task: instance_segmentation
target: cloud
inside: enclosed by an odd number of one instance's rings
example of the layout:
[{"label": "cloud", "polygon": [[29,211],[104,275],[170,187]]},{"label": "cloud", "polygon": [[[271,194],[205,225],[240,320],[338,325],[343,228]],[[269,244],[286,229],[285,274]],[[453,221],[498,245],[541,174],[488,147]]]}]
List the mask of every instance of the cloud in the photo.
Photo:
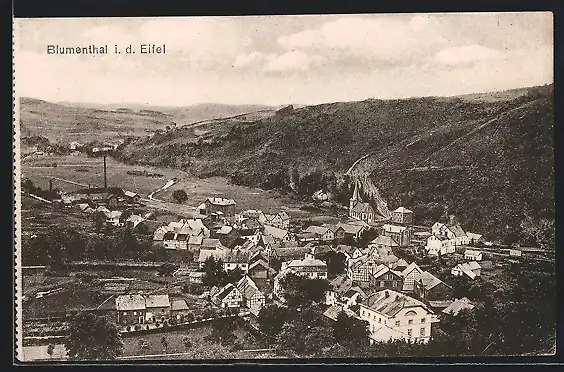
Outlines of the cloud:
[{"label": "cloud", "polygon": [[250,52],[252,53],[244,54],[239,54],[236,58],[233,64],[233,67],[240,69],[248,68],[252,67],[256,67],[262,64],[268,57],[266,54],[255,51]]},{"label": "cloud", "polygon": [[381,16],[373,18],[359,17],[344,17],[324,24],[318,29],[307,29],[297,33],[281,37],[277,40],[281,46],[292,50],[301,49],[305,50],[310,49],[316,50],[335,51],[355,57],[388,62],[399,62],[412,59],[429,53],[429,49],[443,47],[449,43],[443,35],[442,27],[438,20],[430,16],[417,15],[409,19],[391,16]]},{"label": "cloud", "polygon": [[435,60],[439,63],[445,65],[461,65],[497,60],[505,58],[506,54],[503,52],[478,45],[467,45],[463,46],[459,46],[446,48],[439,51],[435,56]]},{"label": "cloud", "polygon": [[268,61],[264,67],[265,71],[275,72],[292,71],[308,71],[313,65],[323,63],[325,58],[319,56],[311,55],[301,51],[291,51],[280,55],[268,58]]}]

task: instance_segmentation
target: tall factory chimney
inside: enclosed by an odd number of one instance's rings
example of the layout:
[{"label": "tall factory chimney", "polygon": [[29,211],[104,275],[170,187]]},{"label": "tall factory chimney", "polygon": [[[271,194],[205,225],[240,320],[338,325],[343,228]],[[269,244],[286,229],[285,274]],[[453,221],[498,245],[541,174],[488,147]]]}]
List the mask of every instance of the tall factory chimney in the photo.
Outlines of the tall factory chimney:
[{"label": "tall factory chimney", "polygon": [[107,178],[106,161],[106,155],[103,156],[104,168],[104,189],[107,189]]}]

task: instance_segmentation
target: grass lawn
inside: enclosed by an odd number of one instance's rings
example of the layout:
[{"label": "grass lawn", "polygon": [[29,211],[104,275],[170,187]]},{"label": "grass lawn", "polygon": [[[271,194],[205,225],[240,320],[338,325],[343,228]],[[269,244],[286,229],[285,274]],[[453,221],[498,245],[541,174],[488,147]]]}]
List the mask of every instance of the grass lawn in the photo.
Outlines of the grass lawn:
[{"label": "grass lawn", "polygon": [[[243,359],[260,358],[262,354],[262,358],[272,358],[277,357],[272,353],[253,353],[239,351],[235,352],[229,351],[229,347],[223,346],[219,344],[209,342],[203,339],[211,332],[211,326],[206,326],[199,328],[144,335],[135,336],[124,338],[124,356],[165,354],[165,350],[161,342],[162,337],[165,337],[168,343],[167,354],[183,353],[187,353],[183,355],[163,357],[163,359]],[[239,340],[243,341],[248,332],[239,328],[235,333]],[[192,343],[192,347],[188,349],[184,348],[183,337],[188,337]],[[244,348],[247,349],[256,349],[265,347],[266,346],[248,343]],[[144,350],[139,345],[140,340],[146,341],[149,345],[148,349]]]},{"label": "grass lawn", "polygon": [[33,293],[40,291],[44,291],[52,289],[62,285],[68,284],[74,282],[76,278],[61,276],[53,277],[55,276],[46,276],[42,274],[34,274],[32,275],[24,275],[22,279],[23,290],[24,294],[28,294]]}]

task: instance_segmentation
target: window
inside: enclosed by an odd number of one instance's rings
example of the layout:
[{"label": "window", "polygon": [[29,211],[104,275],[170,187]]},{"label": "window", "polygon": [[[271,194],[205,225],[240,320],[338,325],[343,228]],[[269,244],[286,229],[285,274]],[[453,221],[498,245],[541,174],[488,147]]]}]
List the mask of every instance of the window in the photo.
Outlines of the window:
[{"label": "window", "polygon": [[426,332],[425,333],[425,329],[424,327],[420,329],[420,336],[425,336]]},{"label": "window", "polygon": [[384,281],[380,281],[380,287],[382,287],[386,284],[385,283]]},{"label": "window", "polygon": [[395,323],[396,326],[399,326],[400,325],[400,321],[398,320],[396,320]]},{"label": "window", "polygon": [[412,329],[408,329],[407,332],[408,336],[412,336]]},{"label": "window", "polygon": [[393,287],[397,287],[397,281],[393,281],[392,285]]},{"label": "window", "polygon": [[365,311],[363,309],[361,312],[362,317],[363,316],[365,315]]},{"label": "window", "polygon": [[381,318],[378,318],[378,323],[381,323]]},{"label": "window", "polygon": [[421,323],[425,323],[426,322],[426,318],[422,318],[421,321]]},{"label": "window", "polygon": [[413,319],[409,319],[408,322],[408,324],[411,324],[409,325],[413,324]]},{"label": "window", "polygon": [[134,311],[134,316],[138,314],[136,313],[138,312]]},{"label": "window", "polygon": [[373,319],[376,320],[376,315],[373,315]]}]

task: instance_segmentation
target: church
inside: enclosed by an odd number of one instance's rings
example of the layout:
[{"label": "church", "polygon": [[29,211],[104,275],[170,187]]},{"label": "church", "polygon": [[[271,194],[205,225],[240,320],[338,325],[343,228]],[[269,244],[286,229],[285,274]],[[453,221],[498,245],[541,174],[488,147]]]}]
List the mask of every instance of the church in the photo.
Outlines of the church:
[{"label": "church", "polygon": [[355,188],[352,196],[350,200],[349,209],[349,217],[369,223],[377,219],[380,215],[374,211],[373,207],[369,203],[363,202],[360,196],[359,187],[359,183],[358,180],[355,184]]}]

